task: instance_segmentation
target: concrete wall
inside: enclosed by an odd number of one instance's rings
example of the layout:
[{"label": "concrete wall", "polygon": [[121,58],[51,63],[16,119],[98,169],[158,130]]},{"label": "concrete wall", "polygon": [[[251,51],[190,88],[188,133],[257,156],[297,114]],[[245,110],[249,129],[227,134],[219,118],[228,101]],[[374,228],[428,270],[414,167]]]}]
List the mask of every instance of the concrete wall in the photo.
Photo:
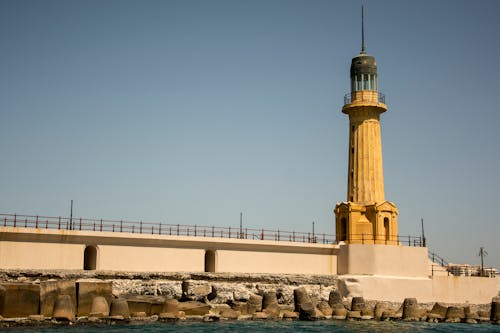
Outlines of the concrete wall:
[{"label": "concrete wall", "polygon": [[336,252],[339,246],[323,244],[302,243],[219,238],[179,236],[85,231],[0,227],[0,268],[11,269],[84,269],[84,249],[88,246],[97,249],[96,260],[87,261],[98,270],[130,271],[199,272],[205,271],[205,252],[215,253],[215,265],[209,266],[215,268],[215,272],[274,273],[317,274],[336,274]]},{"label": "concrete wall", "polygon": [[491,302],[492,297],[496,296],[500,290],[498,285],[500,278],[491,278],[447,276],[437,276],[430,278],[408,278],[384,276],[376,276],[344,275],[339,277],[339,288],[344,295],[350,297],[361,296],[369,300],[379,300],[395,302],[402,302],[405,298],[414,297],[420,302],[428,303],[433,302],[456,303],[485,304]]},{"label": "concrete wall", "polygon": [[341,245],[338,257],[338,274],[351,274],[399,276],[410,277],[427,277],[429,273],[427,248],[421,247],[413,247],[393,245],[352,244]]},{"label": "concrete wall", "polygon": [[185,249],[129,246],[115,246],[103,245],[98,247],[98,261],[97,270],[104,270],[129,271],[161,271],[170,272],[181,271],[200,272],[204,271],[204,259],[205,251],[200,249]]},{"label": "concrete wall", "polygon": [[234,251],[220,250],[216,252],[216,272],[225,272],[246,273],[250,272],[261,273],[307,274],[336,274],[337,270],[336,263],[336,256],[331,254],[314,254],[292,253],[263,252],[253,251]]},{"label": "concrete wall", "polygon": [[0,268],[9,269],[83,269],[83,252],[86,245],[78,244],[50,243],[40,242],[22,242],[0,241]]}]

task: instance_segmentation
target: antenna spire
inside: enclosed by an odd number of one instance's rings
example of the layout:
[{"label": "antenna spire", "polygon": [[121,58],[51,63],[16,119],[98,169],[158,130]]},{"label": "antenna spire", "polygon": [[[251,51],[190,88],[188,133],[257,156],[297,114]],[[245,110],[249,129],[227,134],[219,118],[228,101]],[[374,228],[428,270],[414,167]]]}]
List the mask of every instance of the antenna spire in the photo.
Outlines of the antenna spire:
[{"label": "antenna spire", "polygon": [[365,53],[365,42],[364,25],[364,6],[362,3],[362,14],[361,12],[362,20],[362,42],[361,53]]}]

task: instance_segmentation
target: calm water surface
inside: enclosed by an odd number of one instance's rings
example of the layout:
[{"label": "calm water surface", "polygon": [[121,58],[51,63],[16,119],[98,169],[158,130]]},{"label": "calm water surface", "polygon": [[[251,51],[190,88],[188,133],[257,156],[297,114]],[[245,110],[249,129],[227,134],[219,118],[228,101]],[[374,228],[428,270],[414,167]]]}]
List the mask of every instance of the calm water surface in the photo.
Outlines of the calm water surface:
[{"label": "calm water surface", "polygon": [[159,323],[143,325],[90,326],[71,326],[44,328],[16,328],[8,330],[14,332],[50,332],[65,333],[73,332],[77,333],[106,332],[123,332],[130,333],[135,332],[158,333],[162,332],[191,333],[216,332],[228,333],[231,332],[246,332],[250,333],[269,332],[382,332],[477,332],[500,332],[500,325],[480,324],[471,325],[467,324],[441,324],[402,322],[374,322],[323,321],[319,322],[229,322],[207,323]]}]

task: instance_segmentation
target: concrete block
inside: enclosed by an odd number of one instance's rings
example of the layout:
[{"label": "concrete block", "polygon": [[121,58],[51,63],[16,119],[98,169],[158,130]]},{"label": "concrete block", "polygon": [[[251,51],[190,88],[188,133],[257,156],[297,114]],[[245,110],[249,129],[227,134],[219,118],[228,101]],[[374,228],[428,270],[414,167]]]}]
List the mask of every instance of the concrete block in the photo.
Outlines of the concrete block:
[{"label": "concrete block", "polygon": [[55,301],[54,306],[52,317],[58,320],[64,320],[73,321],[75,318],[75,311],[72,298],[68,295],[58,295]]},{"label": "concrete block", "polygon": [[68,295],[71,297],[73,304],[73,308],[76,309],[77,307],[76,286],[75,281],[70,281],[60,280],[58,281],[44,281],[40,282],[40,314],[46,317],[51,317],[53,312],[55,302],[59,294],[60,295]]},{"label": "concrete block", "polygon": [[5,318],[26,317],[33,315],[39,314],[40,296],[40,285],[24,283],[6,283],[1,285],[3,287],[0,293],[0,309],[2,309],[0,315]]},{"label": "concrete block", "polygon": [[112,298],[112,282],[96,281],[76,281],[78,296],[78,307],[77,316],[88,316],[90,313],[93,300],[96,296],[103,296],[110,305]]},{"label": "concrete block", "polygon": [[179,311],[183,311],[186,315],[204,315],[210,312],[210,305],[196,301],[188,301],[186,302],[180,302],[178,303],[178,307]]},{"label": "concrete block", "polygon": [[110,316],[120,316],[124,318],[128,318],[130,317],[130,313],[127,300],[120,298],[118,299],[112,299],[110,307]]}]

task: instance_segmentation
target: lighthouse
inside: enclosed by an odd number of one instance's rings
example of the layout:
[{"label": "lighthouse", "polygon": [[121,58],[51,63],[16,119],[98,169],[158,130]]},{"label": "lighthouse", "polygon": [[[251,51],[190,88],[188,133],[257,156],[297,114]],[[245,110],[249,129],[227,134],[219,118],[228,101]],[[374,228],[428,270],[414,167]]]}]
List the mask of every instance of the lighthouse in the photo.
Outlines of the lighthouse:
[{"label": "lighthouse", "polygon": [[378,81],[377,64],[374,57],[366,53],[364,33],[364,12],[362,6],[362,40],[360,53],[353,58],[350,69],[350,93],[345,95],[342,110],[349,118],[349,131],[347,196],[346,201],[337,204],[334,211],[336,219],[336,230],[337,240],[353,244],[381,244],[394,245],[398,244],[398,210],[394,203],[385,200],[380,119],[381,114],[387,111],[384,95],[378,91]]}]

